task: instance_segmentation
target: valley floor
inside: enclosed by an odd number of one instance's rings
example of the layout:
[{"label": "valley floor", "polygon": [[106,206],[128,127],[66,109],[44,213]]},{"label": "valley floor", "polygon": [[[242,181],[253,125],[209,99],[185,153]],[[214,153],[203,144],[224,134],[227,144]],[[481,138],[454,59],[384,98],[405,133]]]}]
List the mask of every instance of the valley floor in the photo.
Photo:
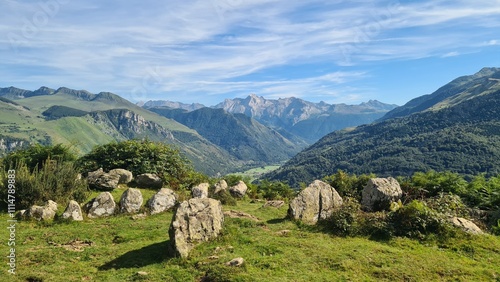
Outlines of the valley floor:
[{"label": "valley floor", "polygon": [[[152,216],[142,219],[134,219],[125,215],[100,219],[86,219],[82,222],[58,223],[18,222],[16,228],[16,251],[17,275],[9,276],[6,256],[9,231],[5,227],[9,218],[6,214],[0,214],[3,261],[1,272],[2,281],[200,281],[204,276],[206,281],[455,281],[500,281],[500,237],[490,235],[461,238],[442,243],[424,243],[404,238],[397,238],[386,241],[376,241],[365,238],[345,238],[335,237],[285,219],[287,206],[278,209],[266,207],[262,208],[262,202],[253,203],[248,200],[238,202],[238,206],[225,206],[225,210],[239,210],[260,218],[258,222],[247,219],[226,218],[224,234],[215,241],[203,244],[193,250],[189,259],[184,260],[168,255],[168,230],[172,217],[172,212]],[[245,265],[239,268],[227,267],[225,263],[236,257],[244,257]],[[144,194],[153,192],[144,190]]]}]

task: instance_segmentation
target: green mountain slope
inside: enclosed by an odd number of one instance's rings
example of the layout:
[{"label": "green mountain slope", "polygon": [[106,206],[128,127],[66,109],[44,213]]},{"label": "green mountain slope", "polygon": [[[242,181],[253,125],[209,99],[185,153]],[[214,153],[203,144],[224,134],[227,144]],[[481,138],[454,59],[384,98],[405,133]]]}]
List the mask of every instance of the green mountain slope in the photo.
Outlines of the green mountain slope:
[{"label": "green mountain slope", "polygon": [[150,110],[166,117],[171,118],[195,130],[208,140],[226,150],[233,156],[242,161],[252,161],[258,164],[264,164],[275,163],[287,160],[300,151],[300,147],[284,137],[276,131],[269,128],[261,124],[255,120],[243,114],[232,114],[227,112],[222,109],[203,108],[189,112],[184,110],[164,108],[150,108]]},{"label": "green mountain slope", "polygon": [[423,171],[431,169],[440,171],[447,170],[469,175],[481,173],[495,175],[500,173],[500,82],[494,79],[500,74],[500,70],[480,79],[481,84],[475,83],[469,88],[453,88],[453,84],[443,88],[456,89],[456,93],[450,93],[432,101],[423,111],[413,113],[407,116],[389,119],[368,125],[360,126],[354,129],[335,132],[325,137],[293,158],[282,167],[266,177],[283,180],[295,185],[302,181],[306,182],[334,173],[339,169],[354,173],[375,173],[379,175],[409,175],[416,171]]},{"label": "green mountain slope", "polygon": [[0,89],[0,126],[4,144],[8,139],[10,145],[0,146],[0,153],[6,153],[17,148],[16,144],[25,146],[30,143],[68,143],[72,144],[83,153],[88,152],[95,145],[133,138],[147,138],[172,144],[179,148],[193,163],[196,169],[211,175],[232,171],[242,165],[225,151],[204,138],[195,131],[173,120],[161,116],[138,106],[114,94],[106,92],[95,94],[82,90],[73,90],[66,88],[60,88],[54,91],[44,87],[36,91],[29,91],[10,87]]}]

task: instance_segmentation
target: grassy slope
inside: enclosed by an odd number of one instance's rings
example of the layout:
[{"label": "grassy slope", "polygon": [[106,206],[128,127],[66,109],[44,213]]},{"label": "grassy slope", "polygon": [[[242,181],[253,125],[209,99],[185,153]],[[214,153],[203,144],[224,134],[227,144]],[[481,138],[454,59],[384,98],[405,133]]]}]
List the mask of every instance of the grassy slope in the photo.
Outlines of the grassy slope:
[{"label": "grassy slope", "polygon": [[44,141],[47,134],[54,143],[74,144],[82,153],[86,153],[95,145],[108,143],[115,139],[97,127],[86,121],[86,117],[67,117],[52,121],[46,121],[40,113],[55,105],[61,105],[86,111],[96,111],[121,108],[127,108],[142,116],[146,119],[156,123],[171,131],[176,139],[173,143],[192,160],[196,169],[214,176],[219,171],[225,173],[242,164],[236,162],[229,154],[200,136],[197,132],[179,123],[137,106],[123,99],[119,98],[109,100],[103,99],[92,101],[86,101],[65,93],[59,93],[54,95],[38,96],[16,100],[15,102],[30,109],[30,111],[22,110],[0,101],[0,121],[7,124],[0,124],[0,129],[5,128],[3,134],[36,142]]},{"label": "grassy slope", "polygon": [[[243,201],[236,207],[224,207],[249,212],[262,220],[257,223],[249,220],[226,218],[224,235],[215,241],[203,244],[193,250],[190,258],[186,260],[171,257],[167,252],[168,238],[167,232],[172,216],[172,212],[148,217],[143,220],[134,220],[127,216],[88,220],[81,222],[44,224],[35,222],[19,222],[17,228],[18,275],[8,281],[26,281],[27,277],[41,278],[45,281],[198,281],[209,270],[220,278],[229,275],[232,281],[445,281],[500,281],[500,237],[485,236],[456,239],[440,246],[423,244],[413,240],[398,238],[389,241],[379,242],[361,238],[341,238],[318,232],[284,219],[286,212],[286,206],[279,209],[261,208],[262,203]],[[94,245],[84,248],[82,252],[67,250],[56,244],[65,244],[75,239],[92,241]],[[224,266],[225,262],[240,256],[247,260],[244,267],[235,269]],[[0,238],[7,238],[7,228],[0,228]],[[124,189],[119,189],[113,194],[117,201]],[[3,278],[8,273],[5,264],[1,270]],[[145,190],[147,199],[155,192]],[[5,224],[7,216],[3,213],[0,219]],[[280,230],[289,230],[288,235],[281,235]],[[139,271],[148,272],[146,276],[137,275]],[[208,258],[214,255],[218,258]]]}]

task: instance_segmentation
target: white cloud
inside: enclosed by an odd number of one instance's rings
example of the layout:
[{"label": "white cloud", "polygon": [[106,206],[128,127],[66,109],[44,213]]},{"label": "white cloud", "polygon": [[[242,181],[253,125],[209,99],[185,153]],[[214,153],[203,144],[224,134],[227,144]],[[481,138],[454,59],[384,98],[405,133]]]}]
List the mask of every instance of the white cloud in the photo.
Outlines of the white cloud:
[{"label": "white cloud", "polygon": [[[473,51],[482,46],[499,46],[498,40],[492,40],[500,26],[500,1],[425,1],[410,3],[394,1],[331,1],[327,3],[320,1],[235,0],[175,1],[160,2],[153,0],[118,2],[111,4],[101,1],[91,0],[84,2],[71,1],[64,5],[30,36],[23,36],[23,30],[37,12],[41,11],[37,1],[3,1],[0,6],[5,15],[0,22],[0,54],[5,65],[17,67],[0,71],[0,76],[6,84],[35,85],[67,86],[95,91],[114,91],[129,99],[160,98],[165,97],[180,100],[196,97],[210,101],[218,100],[218,94],[244,95],[253,92],[271,97],[290,95],[341,96],[339,89],[345,90],[345,96],[354,97],[367,92],[358,88],[347,90],[345,83],[362,79],[364,71],[352,72],[345,69],[362,69],[364,64],[377,61],[408,60],[419,58],[459,56]],[[299,64],[319,64],[325,69],[314,74],[303,73],[299,78],[290,78],[288,72],[268,74],[271,69]],[[13,44],[8,34],[15,34],[21,39]],[[18,48],[18,53],[13,52],[12,45]]]}]

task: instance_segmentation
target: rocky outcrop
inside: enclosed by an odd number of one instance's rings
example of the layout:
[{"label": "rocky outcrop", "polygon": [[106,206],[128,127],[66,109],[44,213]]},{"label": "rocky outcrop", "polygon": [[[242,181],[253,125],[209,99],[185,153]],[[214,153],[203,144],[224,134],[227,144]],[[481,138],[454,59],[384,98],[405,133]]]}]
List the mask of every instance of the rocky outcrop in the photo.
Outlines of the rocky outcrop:
[{"label": "rocky outcrop", "polygon": [[402,191],[399,184],[395,178],[389,177],[387,178],[373,178],[369,180],[367,184],[362,191],[362,199],[361,204],[363,209],[367,211],[377,211],[388,210],[390,207],[392,202],[396,202],[401,199],[402,195]]},{"label": "rocky outcrop", "polygon": [[143,197],[141,192],[139,189],[129,188],[122,195],[120,201],[120,212],[123,213],[135,213],[139,212],[143,202]]},{"label": "rocky outcrop", "polygon": [[29,219],[32,218],[41,221],[53,220],[56,214],[57,210],[57,205],[58,204],[53,201],[50,200],[46,202],[44,206],[39,206],[35,205],[29,208],[25,213],[25,217]]},{"label": "rocky outcrop", "polygon": [[84,208],[86,210],[88,218],[92,218],[105,217],[115,214],[116,204],[110,192],[103,192],[86,204]]},{"label": "rocky outcrop", "polygon": [[214,194],[217,194],[222,191],[227,189],[228,187],[228,185],[226,181],[222,179],[223,180],[221,180],[215,184]]},{"label": "rocky outcrop", "polygon": [[484,234],[482,230],[474,223],[471,221],[464,218],[457,217],[453,217],[449,219],[449,222],[453,224],[454,226],[458,227],[468,233],[478,235]]},{"label": "rocky outcrop", "polygon": [[119,184],[126,184],[130,183],[133,179],[133,175],[132,172],[129,171],[124,169],[113,169],[109,171],[109,174],[114,174],[119,176],[120,177],[118,183]]},{"label": "rocky outcrop", "polygon": [[163,182],[161,178],[155,174],[146,173],[144,174],[138,175],[135,180],[137,187],[142,188],[151,188],[155,189],[162,188],[163,184]]},{"label": "rocky outcrop", "polygon": [[170,240],[175,251],[179,255],[184,258],[188,257],[189,253],[194,247],[198,243],[211,240],[217,237],[221,232],[223,227],[224,217],[220,201],[209,198],[193,198],[180,204],[176,211],[172,222],[169,229]]},{"label": "rocky outcrop", "polygon": [[162,188],[151,198],[148,200],[147,205],[150,211],[150,214],[155,214],[163,212],[168,210],[174,207],[177,201],[177,197],[175,193],[170,189],[166,188]]},{"label": "rocky outcrop", "polygon": [[82,211],[80,206],[76,201],[72,200],[71,200],[65,210],[61,217],[64,219],[68,219],[76,221],[82,221],[83,219]]},{"label": "rocky outcrop", "polygon": [[311,225],[315,224],[320,220],[326,219],[331,216],[335,209],[339,208],[343,203],[342,199],[335,189],[325,182],[319,180],[315,180],[306,188],[299,193],[297,197],[290,202],[288,213],[291,218]]},{"label": "rocky outcrop", "polygon": [[229,188],[229,191],[233,197],[239,198],[243,198],[245,195],[248,188],[246,184],[242,181],[240,180],[236,185]]},{"label": "rocky outcrop", "polygon": [[89,172],[87,178],[89,186],[94,189],[102,191],[111,191],[117,188],[120,178],[120,176],[116,174],[112,174],[106,173],[101,169],[98,170],[93,172]]},{"label": "rocky outcrop", "polygon": [[192,197],[195,198],[207,198],[208,196],[208,192],[210,185],[209,183],[202,183],[198,185],[193,187],[191,191],[192,191]]}]

